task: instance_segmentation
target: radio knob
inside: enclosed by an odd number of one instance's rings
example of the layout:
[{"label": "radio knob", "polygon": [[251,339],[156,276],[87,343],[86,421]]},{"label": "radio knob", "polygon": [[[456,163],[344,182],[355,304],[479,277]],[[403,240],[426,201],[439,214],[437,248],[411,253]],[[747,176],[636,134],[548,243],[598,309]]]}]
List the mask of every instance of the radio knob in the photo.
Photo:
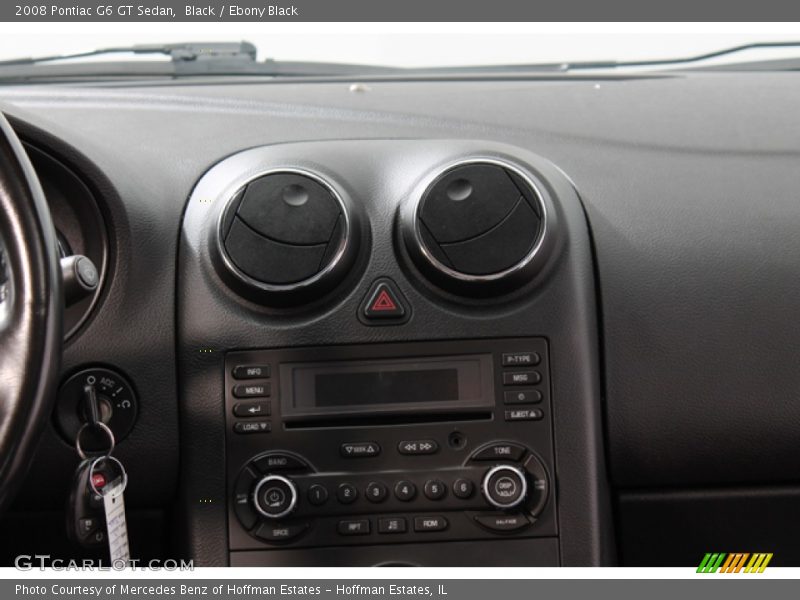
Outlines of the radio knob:
[{"label": "radio knob", "polygon": [[270,519],[280,519],[290,514],[295,508],[297,504],[297,489],[294,483],[286,477],[271,474],[264,477],[257,483],[253,495],[254,508],[263,516]]},{"label": "radio knob", "polygon": [[498,465],[488,470],[483,479],[481,487],[483,495],[492,506],[502,510],[510,509],[519,505],[525,500],[527,493],[527,480],[522,470],[517,467],[509,465]]}]

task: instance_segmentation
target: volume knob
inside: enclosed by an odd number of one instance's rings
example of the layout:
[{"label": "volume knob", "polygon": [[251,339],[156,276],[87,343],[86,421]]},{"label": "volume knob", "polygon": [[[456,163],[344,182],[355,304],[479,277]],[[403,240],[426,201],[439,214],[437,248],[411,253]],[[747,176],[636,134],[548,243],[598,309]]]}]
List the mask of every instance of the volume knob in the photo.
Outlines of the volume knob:
[{"label": "volume knob", "polygon": [[288,515],[294,510],[297,504],[297,489],[294,483],[287,478],[279,475],[267,475],[258,482],[253,493],[253,500],[256,510],[263,516],[270,519],[279,519]]},{"label": "volume knob", "polygon": [[490,469],[483,478],[481,489],[486,500],[493,506],[502,510],[514,508],[524,502],[527,494],[527,480],[522,470],[514,466],[508,465],[499,465]]}]

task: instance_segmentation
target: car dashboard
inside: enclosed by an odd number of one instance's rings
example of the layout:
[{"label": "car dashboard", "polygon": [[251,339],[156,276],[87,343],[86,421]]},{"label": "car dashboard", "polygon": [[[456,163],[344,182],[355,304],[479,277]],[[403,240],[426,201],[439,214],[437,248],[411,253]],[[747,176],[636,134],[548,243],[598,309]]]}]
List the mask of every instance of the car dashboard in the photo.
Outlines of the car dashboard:
[{"label": "car dashboard", "polygon": [[99,267],[98,291],[67,309],[62,380],[54,414],[20,496],[3,519],[3,530],[37,534],[23,543],[5,535],[1,553],[7,562],[22,549],[70,556],[97,550],[75,548],[63,537],[63,507],[78,458],[73,449],[81,382],[98,382],[130,481],[127,494],[132,552],[145,557],[178,554],[208,566],[517,566],[684,565],[718,544],[775,552],[775,564],[796,561],[800,423],[798,349],[800,185],[800,86],[792,73],[677,72],[621,75],[270,80],[19,86],[0,88],[0,101],[42,180],[64,255],[85,254]]}]

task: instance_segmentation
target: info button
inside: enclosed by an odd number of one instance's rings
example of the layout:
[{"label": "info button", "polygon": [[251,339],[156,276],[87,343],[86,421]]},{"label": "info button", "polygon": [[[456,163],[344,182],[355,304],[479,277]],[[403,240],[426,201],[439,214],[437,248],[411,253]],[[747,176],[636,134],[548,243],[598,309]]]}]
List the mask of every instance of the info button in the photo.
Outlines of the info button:
[{"label": "info button", "polygon": [[340,453],[343,458],[357,458],[378,456],[381,450],[380,446],[374,442],[356,442],[354,443],[345,443],[340,446]]}]

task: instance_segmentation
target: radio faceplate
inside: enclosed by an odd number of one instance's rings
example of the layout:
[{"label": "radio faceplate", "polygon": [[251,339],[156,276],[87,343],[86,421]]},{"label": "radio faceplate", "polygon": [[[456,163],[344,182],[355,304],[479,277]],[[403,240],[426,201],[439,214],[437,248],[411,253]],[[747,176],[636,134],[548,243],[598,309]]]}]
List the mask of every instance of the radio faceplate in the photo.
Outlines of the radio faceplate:
[{"label": "radio faceplate", "polygon": [[550,372],[547,340],[543,338],[511,338],[239,351],[225,355],[226,454],[230,550],[238,550],[459,540],[557,536]]}]

